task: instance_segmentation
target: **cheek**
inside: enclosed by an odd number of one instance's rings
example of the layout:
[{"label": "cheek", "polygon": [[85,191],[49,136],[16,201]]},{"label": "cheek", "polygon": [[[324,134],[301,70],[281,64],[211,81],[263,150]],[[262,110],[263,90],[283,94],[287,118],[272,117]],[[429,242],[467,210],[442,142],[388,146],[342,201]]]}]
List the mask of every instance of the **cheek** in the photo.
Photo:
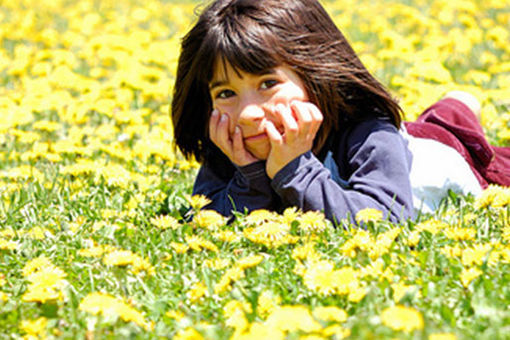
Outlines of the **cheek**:
[{"label": "cheek", "polygon": [[283,103],[288,104],[293,100],[306,101],[309,99],[305,89],[302,88],[296,85],[292,85],[284,89],[279,93],[278,94],[277,99],[279,103]]},{"label": "cheek", "polygon": [[213,107],[219,111],[220,115],[227,114],[229,118],[229,132],[232,134],[234,131],[235,127],[237,124],[237,117],[235,109],[230,105],[220,104],[214,104]]}]

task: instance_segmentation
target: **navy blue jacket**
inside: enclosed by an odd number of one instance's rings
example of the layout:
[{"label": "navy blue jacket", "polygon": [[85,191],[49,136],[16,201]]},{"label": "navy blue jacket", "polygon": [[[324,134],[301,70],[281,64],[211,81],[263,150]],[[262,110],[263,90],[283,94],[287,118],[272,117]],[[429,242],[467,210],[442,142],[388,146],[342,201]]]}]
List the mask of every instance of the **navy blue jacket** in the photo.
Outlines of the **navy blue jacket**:
[{"label": "navy blue jacket", "polygon": [[265,161],[260,161],[241,167],[236,167],[229,160],[212,166],[210,162],[205,162],[200,169],[193,188],[193,194],[203,194],[213,201],[205,208],[215,210],[226,216],[231,216],[233,210],[240,211],[262,209],[281,211],[288,206],[295,206],[305,211],[312,210],[323,211],[328,219],[335,222],[347,217],[352,221],[358,211],[368,207],[381,210],[390,221],[397,222],[413,216],[413,204],[409,173],[412,158],[406,143],[397,130],[389,121],[374,118],[353,125],[331,135],[325,145],[316,157],[312,152],[304,153],[289,163],[276,174],[272,180],[267,175],[265,169]]}]

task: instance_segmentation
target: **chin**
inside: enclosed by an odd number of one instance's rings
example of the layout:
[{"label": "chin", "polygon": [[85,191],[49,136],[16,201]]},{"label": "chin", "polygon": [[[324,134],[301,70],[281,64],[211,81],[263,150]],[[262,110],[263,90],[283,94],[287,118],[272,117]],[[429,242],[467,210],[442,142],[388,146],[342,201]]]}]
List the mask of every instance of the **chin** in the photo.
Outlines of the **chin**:
[{"label": "chin", "polygon": [[253,156],[260,160],[265,160],[267,159],[269,154],[270,148],[263,148],[265,149],[249,150],[248,150]]},{"label": "chin", "polygon": [[246,150],[250,152],[254,157],[260,160],[267,160],[271,147],[270,143],[266,140],[264,141],[258,141],[257,143],[253,143],[253,144],[249,143],[246,145]]},{"label": "chin", "polygon": [[262,160],[267,160],[269,152],[269,151],[265,152],[251,152],[257,159]]}]

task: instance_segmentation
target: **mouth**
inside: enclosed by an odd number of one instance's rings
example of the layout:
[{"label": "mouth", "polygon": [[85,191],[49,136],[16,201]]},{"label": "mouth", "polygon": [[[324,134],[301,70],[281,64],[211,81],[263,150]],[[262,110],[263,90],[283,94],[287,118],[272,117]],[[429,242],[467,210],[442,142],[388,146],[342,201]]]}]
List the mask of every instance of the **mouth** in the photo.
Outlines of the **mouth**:
[{"label": "mouth", "polygon": [[244,140],[245,142],[261,140],[262,139],[266,139],[267,137],[267,133],[265,132],[263,132],[258,134],[249,136],[244,138]]},{"label": "mouth", "polygon": [[[254,141],[256,140],[268,138],[266,131],[262,130],[262,132],[258,133],[245,137],[244,138],[245,141]],[[285,134],[285,130],[283,126],[278,126],[276,128],[280,134],[281,135],[283,136]]]}]

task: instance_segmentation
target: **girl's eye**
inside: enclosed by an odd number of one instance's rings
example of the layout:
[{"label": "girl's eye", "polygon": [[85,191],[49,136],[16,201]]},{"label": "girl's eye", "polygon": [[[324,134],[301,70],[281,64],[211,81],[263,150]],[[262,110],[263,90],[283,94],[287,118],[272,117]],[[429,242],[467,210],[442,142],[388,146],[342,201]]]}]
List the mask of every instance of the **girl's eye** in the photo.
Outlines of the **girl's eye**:
[{"label": "girl's eye", "polygon": [[262,82],[261,87],[263,89],[268,89],[278,84],[278,81],[273,79],[269,79]]},{"label": "girl's eye", "polygon": [[225,99],[229,98],[235,95],[235,93],[231,90],[221,90],[216,96],[216,98]]}]

